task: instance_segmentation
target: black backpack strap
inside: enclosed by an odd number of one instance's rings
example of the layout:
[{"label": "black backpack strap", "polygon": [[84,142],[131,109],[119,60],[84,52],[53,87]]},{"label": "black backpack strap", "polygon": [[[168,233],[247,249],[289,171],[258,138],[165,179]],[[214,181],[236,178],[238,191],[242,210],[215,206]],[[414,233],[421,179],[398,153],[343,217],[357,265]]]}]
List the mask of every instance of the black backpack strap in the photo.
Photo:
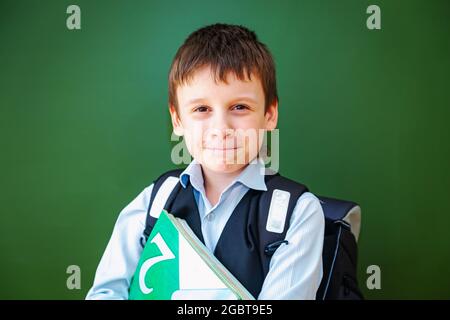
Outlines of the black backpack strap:
[{"label": "black backpack strap", "polygon": [[274,175],[266,175],[265,178],[267,192],[262,193],[261,200],[260,210],[264,210],[264,213],[261,213],[261,216],[268,217],[263,221],[266,225],[269,214],[269,209],[273,200],[273,193],[276,189],[290,192],[289,201],[285,223],[284,230],[282,233],[274,233],[266,230],[265,225],[259,230],[265,230],[265,234],[261,238],[267,239],[264,244],[264,253],[269,256],[272,256],[276,250],[283,244],[288,244],[287,240],[285,240],[285,236],[290,224],[290,219],[298,200],[303,193],[308,192],[308,188],[304,185],[284,177],[278,173]]},{"label": "black backpack strap", "polygon": [[[157,220],[158,219],[150,215],[153,203],[161,187],[164,183],[169,177],[174,177],[178,178],[181,173],[182,173],[184,169],[175,169],[177,170],[172,170],[165,173],[160,176],[154,181],[150,199],[147,210],[146,218],[145,227],[143,234],[141,237],[140,242],[141,246],[144,247],[147,240]],[[172,193],[169,197],[170,198],[174,193],[178,192],[179,187],[181,186],[178,181],[178,185],[173,188]]]}]

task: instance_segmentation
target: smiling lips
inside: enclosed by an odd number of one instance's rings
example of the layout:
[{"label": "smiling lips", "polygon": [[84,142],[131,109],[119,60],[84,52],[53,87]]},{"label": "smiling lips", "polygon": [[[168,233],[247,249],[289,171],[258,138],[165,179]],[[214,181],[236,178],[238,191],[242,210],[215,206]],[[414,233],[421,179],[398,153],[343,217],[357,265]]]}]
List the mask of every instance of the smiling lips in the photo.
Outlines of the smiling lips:
[{"label": "smiling lips", "polygon": [[239,149],[240,147],[229,148],[215,147],[204,147],[205,150],[220,151],[227,151]]}]

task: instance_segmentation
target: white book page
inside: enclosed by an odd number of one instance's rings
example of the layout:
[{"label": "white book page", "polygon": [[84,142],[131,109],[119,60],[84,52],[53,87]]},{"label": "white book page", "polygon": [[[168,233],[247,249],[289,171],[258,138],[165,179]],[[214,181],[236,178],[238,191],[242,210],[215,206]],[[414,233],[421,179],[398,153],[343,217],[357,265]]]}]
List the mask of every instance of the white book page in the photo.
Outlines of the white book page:
[{"label": "white book page", "polygon": [[179,272],[180,290],[197,289],[226,289],[227,287],[221,280],[209,267],[193,248],[191,246],[185,238],[180,233],[179,242]]}]

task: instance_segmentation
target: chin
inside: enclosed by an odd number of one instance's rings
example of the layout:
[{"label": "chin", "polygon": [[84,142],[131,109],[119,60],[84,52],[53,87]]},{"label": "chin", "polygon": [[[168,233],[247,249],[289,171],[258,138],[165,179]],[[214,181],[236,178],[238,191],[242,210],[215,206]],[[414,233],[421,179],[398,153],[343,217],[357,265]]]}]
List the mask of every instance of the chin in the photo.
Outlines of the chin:
[{"label": "chin", "polygon": [[230,153],[226,152],[220,152],[208,150],[203,150],[203,152],[197,154],[200,157],[196,157],[202,165],[211,171],[219,173],[232,173],[240,171],[248,165],[249,154],[241,147],[237,152]]},{"label": "chin", "polygon": [[224,161],[213,161],[216,159],[211,159],[213,160],[203,162],[202,165],[206,167],[208,169],[214,172],[221,173],[231,173],[239,171],[244,168],[247,164],[235,164],[227,163]]}]

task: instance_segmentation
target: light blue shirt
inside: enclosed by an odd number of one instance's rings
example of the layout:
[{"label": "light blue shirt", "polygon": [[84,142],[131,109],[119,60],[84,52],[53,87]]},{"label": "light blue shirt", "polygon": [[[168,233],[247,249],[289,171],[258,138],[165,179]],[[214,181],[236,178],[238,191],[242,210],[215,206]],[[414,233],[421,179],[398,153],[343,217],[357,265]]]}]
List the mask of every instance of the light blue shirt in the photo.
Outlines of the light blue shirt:
[{"label": "light blue shirt", "polygon": [[[319,200],[311,192],[306,192],[297,200],[286,235],[287,245],[280,246],[275,252],[270,262],[269,271],[265,279],[258,299],[314,299],[323,275],[322,264],[322,253],[324,234],[324,216]],[[87,295],[86,299],[128,299],[128,290],[131,279],[136,269],[142,249],[139,241],[144,229],[148,205],[153,185],[146,188],[129,204],[121,212],[117,220],[110,240],[98,266],[93,285]],[[180,176],[180,182],[185,188],[189,180],[192,185],[200,216],[202,231],[206,246],[213,252],[224,227],[236,206],[249,189],[266,191],[263,165],[259,162],[249,164],[241,173],[222,193],[216,205],[212,206],[206,196],[201,166],[194,159]]]}]

